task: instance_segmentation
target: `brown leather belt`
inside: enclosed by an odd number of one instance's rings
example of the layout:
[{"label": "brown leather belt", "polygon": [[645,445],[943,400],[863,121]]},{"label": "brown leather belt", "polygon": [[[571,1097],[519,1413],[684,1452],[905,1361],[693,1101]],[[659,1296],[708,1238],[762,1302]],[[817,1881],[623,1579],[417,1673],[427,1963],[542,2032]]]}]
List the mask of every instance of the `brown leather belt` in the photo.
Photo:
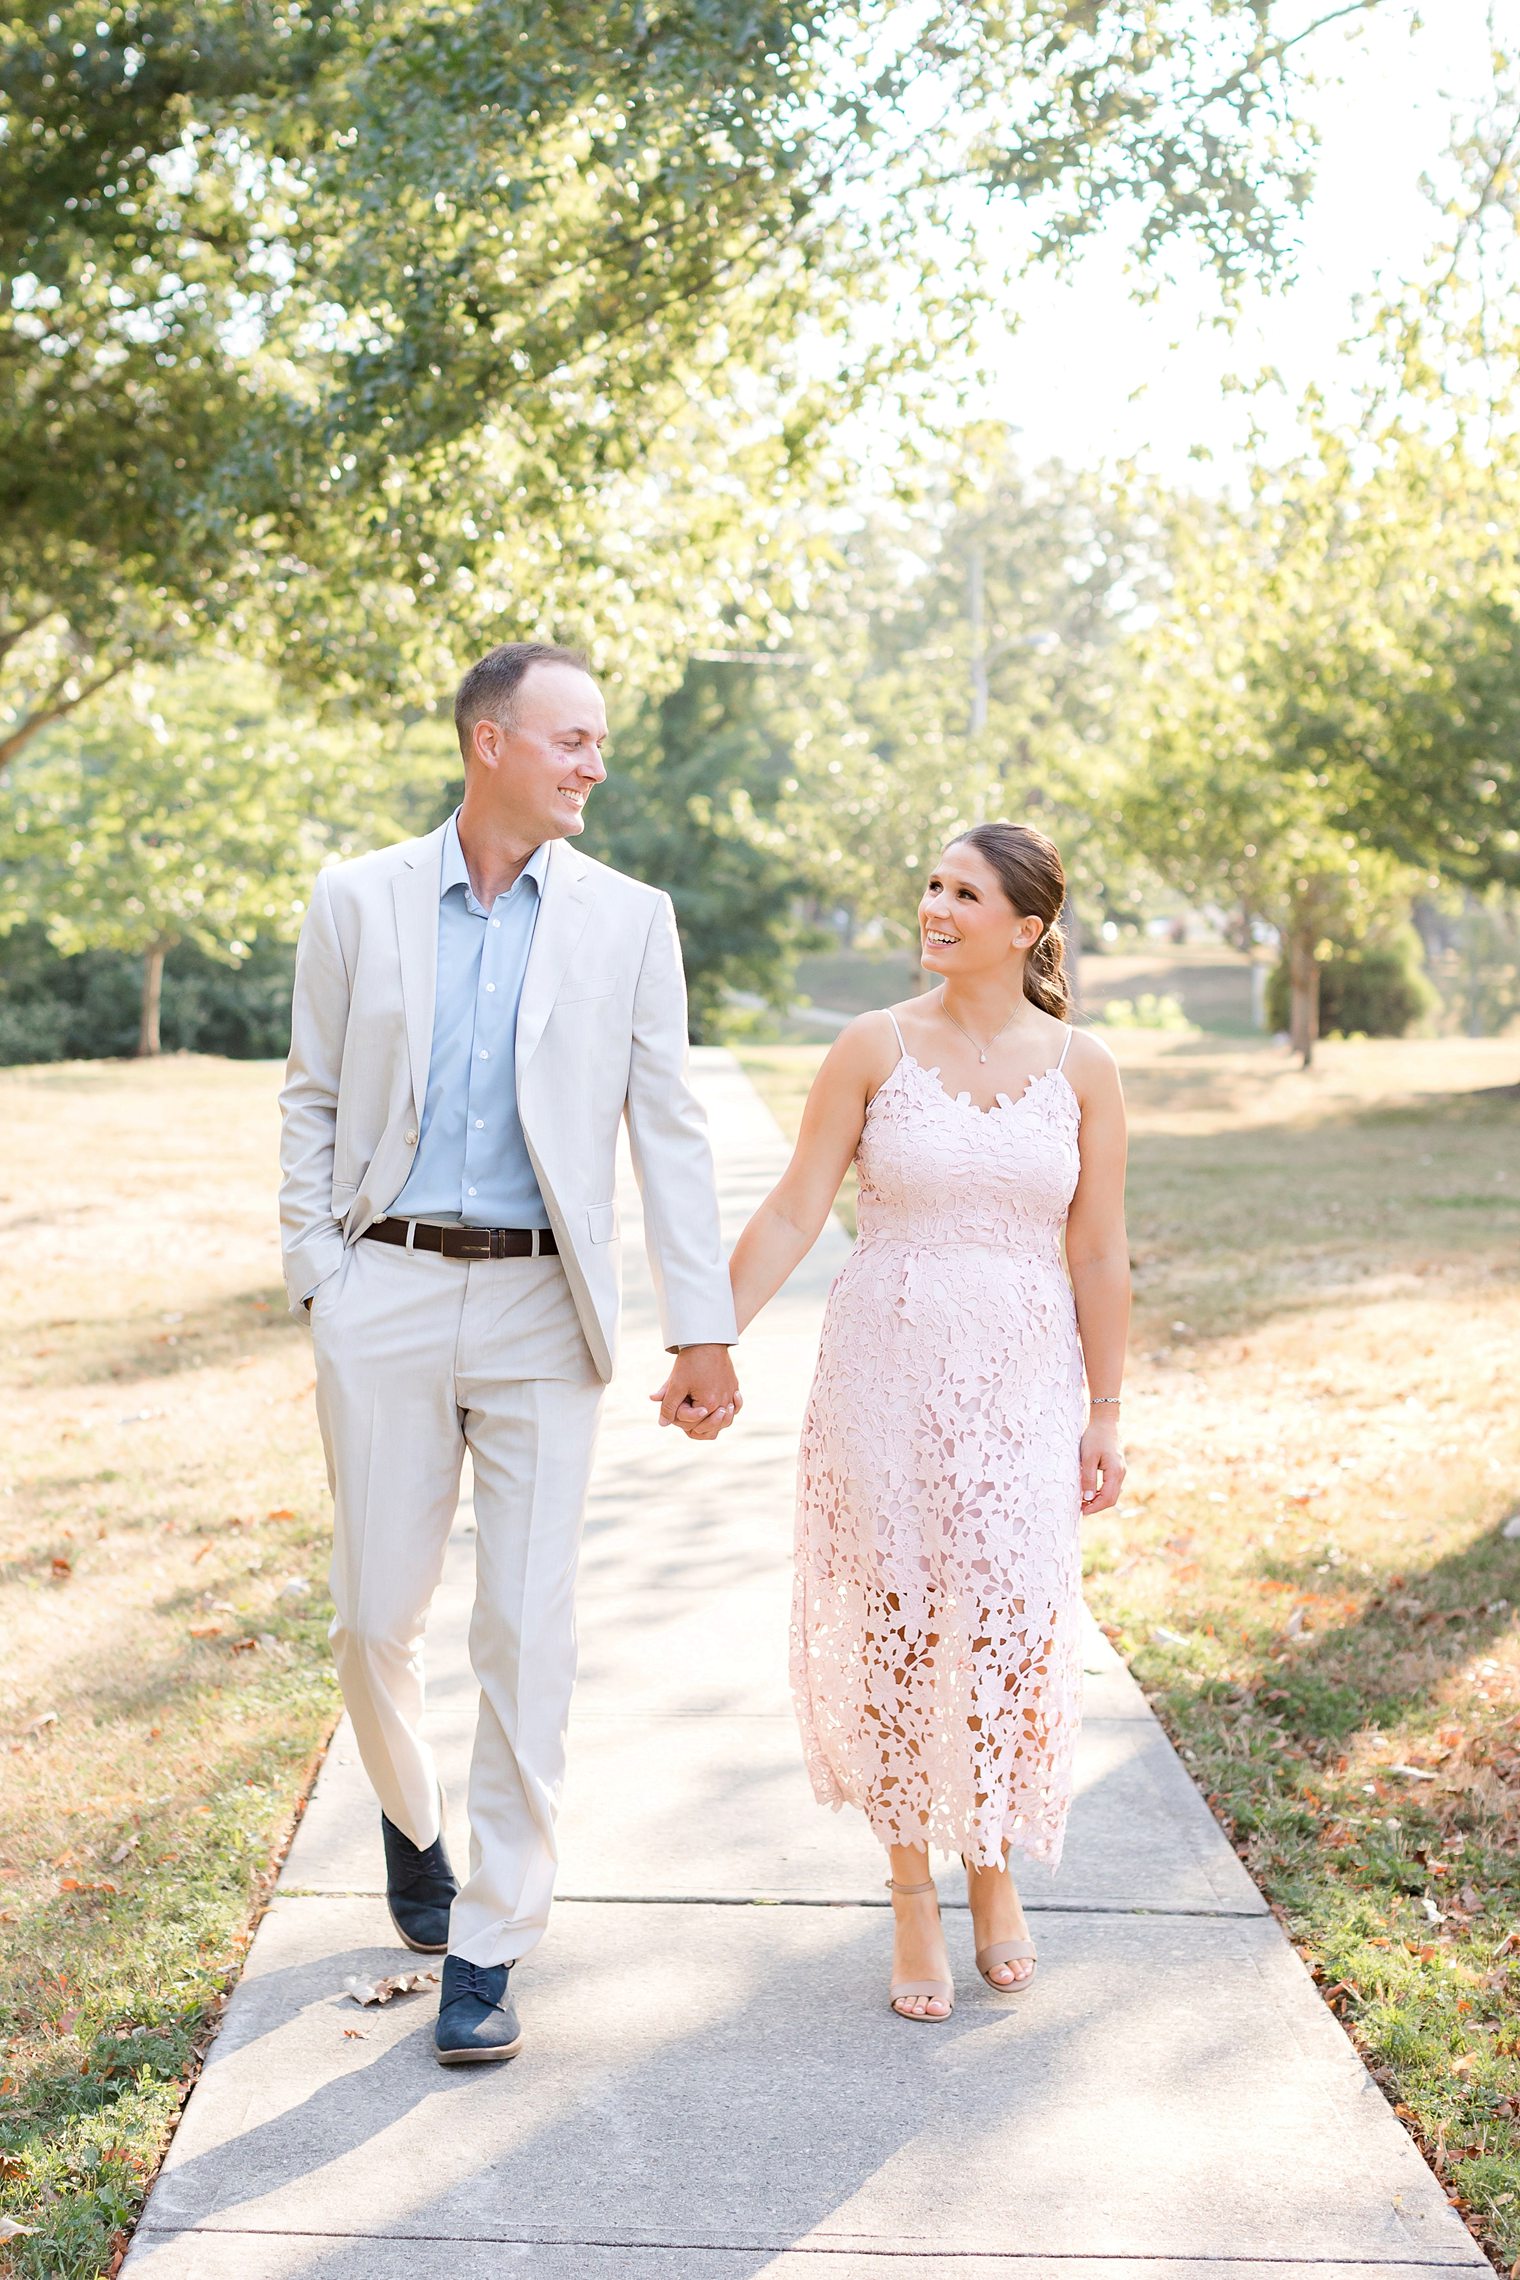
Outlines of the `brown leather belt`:
[{"label": "brown leather belt", "polygon": [[463,1260],[499,1259],[558,1254],[553,1230],[440,1226],[419,1222],[384,1218],[376,1221],[364,1230],[364,1237],[407,1248]]}]

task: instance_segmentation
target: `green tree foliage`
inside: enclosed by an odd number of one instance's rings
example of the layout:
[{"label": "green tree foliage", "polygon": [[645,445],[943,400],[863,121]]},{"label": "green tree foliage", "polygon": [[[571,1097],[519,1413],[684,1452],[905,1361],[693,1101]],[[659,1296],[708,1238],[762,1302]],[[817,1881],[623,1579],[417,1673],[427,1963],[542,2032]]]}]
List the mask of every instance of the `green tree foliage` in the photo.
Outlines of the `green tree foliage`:
[{"label": "green tree foliage", "polygon": [[[142,959],[104,949],[60,955],[40,923],[31,923],[0,937],[0,1065],[132,1056],[137,1052],[141,1031]],[[160,1013],[162,1050],[199,1052],[239,1059],[283,1057],[288,1047],[295,947],[276,940],[256,937],[246,958],[235,965],[184,943],[168,953],[163,974]]]},{"label": "green tree foliage", "polygon": [[320,729],[281,712],[267,677],[229,661],[129,683],[79,722],[60,725],[35,744],[16,768],[0,826],[0,919],[41,921],[59,952],[111,951],[141,958],[143,976],[138,1051],[160,1050],[160,998],[166,954],[180,942],[235,965],[247,959],[255,939],[286,940],[297,930],[309,882],[325,850],[388,826],[377,797],[380,755],[377,737],[363,726]]},{"label": "green tree foliage", "polygon": [[1114,736],[1126,660],[1124,625],[1143,566],[1116,504],[1098,481],[1053,466],[1028,476],[1018,468],[1002,430],[963,433],[910,516],[876,520],[846,547],[833,576],[819,578],[817,606],[798,617],[796,646],[817,661],[792,820],[812,843],[814,868],[858,915],[909,928],[922,869],[953,830],[996,815],[1035,822],[1061,844],[1077,897],[1100,895],[1117,858],[1102,828],[1116,771]]},{"label": "green tree foliage", "polygon": [[1512,505],[1515,471],[1506,461],[1425,432],[1392,427],[1346,440],[1319,427],[1301,460],[1260,476],[1246,504],[1176,502],[1162,513],[1168,574],[1164,609],[1140,643],[1146,679],[1122,810],[1126,830],[1162,875],[1188,893],[1267,919],[1281,931],[1292,976],[1292,1040],[1307,1059],[1318,1029],[1319,969],[1333,950],[1367,940],[1431,875],[1479,884],[1516,877],[1520,865],[1520,773],[1514,760],[1520,663],[1514,632],[1520,554]]},{"label": "green tree foliage", "polygon": [[[855,3],[730,10],[706,2],[300,0],[272,13],[219,0],[14,0],[0,20],[0,505],[7,534],[0,613],[0,764],[136,660],[171,655],[220,625],[322,688],[433,699],[463,651],[502,631],[589,633],[639,686],[718,625],[772,625],[781,512],[831,441],[842,405],[893,369],[933,360],[960,314],[952,245],[969,223],[966,183],[1019,207],[1016,259],[1062,252],[1126,206],[1146,260],[1181,238],[1201,242],[1226,279],[1273,259],[1306,171],[1292,78],[1311,24],[1266,0],[1138,0],[1075,12],[1061,0],[880,13]],[[873,331],[887,349],[845,349],[842,322],[870,295],[914,302]]]},{"label": "green tree foliage", "polygon": [[588,846],[672,891],[681,921],[698,1034],[713,1034],[725,990],[746,989],[779,1002],[798,938],[797,909],[838,909],[909,936],[923,867],[954,830],[994,813],[1034,818],[1060,839],[1079,886],[1099,894],[1112,861],[1097,827],[1116,768],[1110,743],[1124,661],[1123,616],[1132,601],[1136,550],[1099,485],[1052,468],[1026,480],[1011,460],[1002,431],[968,432],[912,515],[875,522],[833,552],[813,548],[807,593],[783,650],[709,652],[693,661],[672,697],[645,705],[613,748],[610,779],[589,810]]},{"label": "green tree foliage", "polygon": [[692,661],[677,690],[641,708],[610,750],[609,777],[589,804],[585,850],[669,892],[676,908],[688,981],[692,1035],[699,1043],[720,1034],[725,997],[730,990],[753,992],[775,1003],[782,999],[800,934],[795,904],[813,883],[805,837],[792,828],[798,787],[793,772],[801,702],[785,669],[731,654]]}]

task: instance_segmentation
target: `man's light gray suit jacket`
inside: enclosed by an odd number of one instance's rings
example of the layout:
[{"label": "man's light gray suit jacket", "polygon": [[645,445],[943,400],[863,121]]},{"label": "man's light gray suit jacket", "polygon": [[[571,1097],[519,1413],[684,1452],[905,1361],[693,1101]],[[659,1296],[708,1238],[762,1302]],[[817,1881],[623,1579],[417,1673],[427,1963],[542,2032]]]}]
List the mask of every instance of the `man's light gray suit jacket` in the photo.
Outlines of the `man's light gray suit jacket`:
[{"label": "man's light gray suit jacket", "polygon": [[[591,1353],[603,1378],[612,1375],[621,1295],[615,1164],[619,1121],[626,1116],[666,1346],[733,1341],[736,1333],[705,1120],[687,1082],[686,995],[674,915],[668,896],[553,842],[520,1005],[516,1044],[517,1099],[524,1135]],[[287,1287],[293,1313],[402,1190],[416,1150],[427,1083],[435,994],[442,830],[319,873],[302,931],[296,966],[291,1049],[283,1094],[281,1221]]]}]

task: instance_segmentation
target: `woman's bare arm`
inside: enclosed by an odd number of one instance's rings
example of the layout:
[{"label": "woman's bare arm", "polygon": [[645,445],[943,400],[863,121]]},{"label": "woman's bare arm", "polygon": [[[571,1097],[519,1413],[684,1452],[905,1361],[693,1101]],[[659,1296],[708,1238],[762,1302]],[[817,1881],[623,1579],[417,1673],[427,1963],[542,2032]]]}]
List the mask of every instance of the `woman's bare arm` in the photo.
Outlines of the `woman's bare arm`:
[{"label": "woman's bare arm", "polygon": [[841,1033],[818,1071],[805,1106],[795,1150],[785,1175],[754,1213],[735,1247],[729,1266],[740,1333],[783,1284],[811,1248],[823,1228],[859,1144],[869,1099],[892,1068],[898,1050],[885,1015],[875,1012],[855,1020]]},{"label": "woman's bare arm", "polygon": [[[1093,1038],[1081,1038],[1082,1056],[1074,1079],[1082,1105],[1080,1177],[1067,1219],[1066,1250],[1089,1389],[1093,1395],[1114,1396],[1121,1391],[1130,1313],[1130,1273],[1124,1202],[1127,1130],[1120,1078],[1111,1056]],[[1082,1443],[1083,1508],[1091,1514],[1116,1504],[1126,1468],[1119,1448],[1117,1406],[1095,1403]]]}]

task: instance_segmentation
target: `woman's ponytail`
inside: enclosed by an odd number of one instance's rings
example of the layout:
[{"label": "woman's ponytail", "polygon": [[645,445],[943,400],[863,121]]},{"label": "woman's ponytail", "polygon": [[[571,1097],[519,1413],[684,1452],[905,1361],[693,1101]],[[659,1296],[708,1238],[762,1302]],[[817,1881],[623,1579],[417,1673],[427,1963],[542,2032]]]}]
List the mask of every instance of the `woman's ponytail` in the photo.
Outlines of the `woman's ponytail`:
[{"label": "woman's ponytail", "polygon": [[1025,959],[1023,982],[1025,996],[1040,1009],[1060,1019],[1069,1021],[1073,998],[1065,963],[1065,942],[1058,922],[1066,899],[1066,879],[1059,852],[1048,836],[1029,826],[994,821],[971,828],[954,843],[973,846],[995,870],[1004,894],[1017,915],[1039,917],[1043,930]]}]

